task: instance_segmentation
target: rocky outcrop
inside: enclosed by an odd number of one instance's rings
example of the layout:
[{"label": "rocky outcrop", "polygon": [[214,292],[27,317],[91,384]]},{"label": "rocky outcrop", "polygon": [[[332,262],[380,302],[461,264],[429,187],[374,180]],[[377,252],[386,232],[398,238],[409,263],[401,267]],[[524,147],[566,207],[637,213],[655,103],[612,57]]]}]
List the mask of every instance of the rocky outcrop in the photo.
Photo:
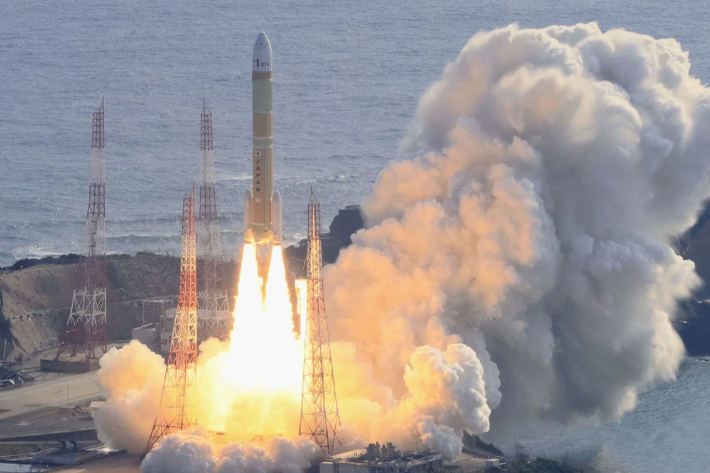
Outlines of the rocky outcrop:
[{"label": "rocky outcrop", "polygon": [[[351,236],[364,227],[364,219],[359,205],[351,205],[341,210],[334,218],[329,227],[329,232],[321,235],[321,241],[324,264],[331,264],[336,261],[341,250],[352,244]],[[305,239],[293,245],[286,248],[285,253],[290,270],[296,277],[305,277],[304,273],[307,250],[307,240]]]},{"label": "rocky outcrop", "polygon": [[[39,259],[27,258],[16,261],[13,265],[5,268],[0,268],[0,270],[10,271],[14,271],[22,269],[26,269],[33,266],[52,264],[53,265],[57,265],[74,264],[78,263],[80,256],[72,253],[71,254],[58,256],[49,256]],[[127,257],[127,255],[116,256],[119,257],[123,256]]]},{"label": "rocky outcrop", "polygon": [[334,218],[329,227],[329,237],[340,242],[345,240],[350,241],[351,236],[359,230],[364,228],[364,221],[360,205],[350,205],[340,211]]},{"label": "rocky outcrop", "polygon": [[704,356],[710,354],[710,304],[708,300],[710,296],[710,204],[707,204],[698,217],[696,224],[676,239],[675,244],[676,251],[686,259],[692,260],[695,264],[697,273],[704,282],[695,292],[692,299],[684,302],[680,307],[679,316],[676,322],[676,327],[684,342],[689,356]]},{"label": "rocky outcrop", "polygon": [[[5,348],[5,360],[20,353],[28,355],[56,345],[59,334],[66,324],[70,309],[76,268],[76,264],[31,264],[25,269],[7,271],[0,275],[0,292],[2,300],[0,307],[0,355]],[[142,300],[156,297],[177,296],[180,258],[144,253],[140,253],[134,257],[122,256],[110,258],[107,263],[107,273],[108,329],[112,339],[126,339],[131,337],[131,328],[140,324],[142,317]]]}]

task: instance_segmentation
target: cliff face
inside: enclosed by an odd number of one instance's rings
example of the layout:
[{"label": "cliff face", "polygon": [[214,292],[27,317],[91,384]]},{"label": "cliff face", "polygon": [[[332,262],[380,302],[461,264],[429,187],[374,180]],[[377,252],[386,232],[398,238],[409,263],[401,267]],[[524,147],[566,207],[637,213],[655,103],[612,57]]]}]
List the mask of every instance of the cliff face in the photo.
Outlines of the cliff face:
[{"label": "cliff face", "polygon": [[[66,325],[70,310],[78,255],[66,255],[55,258],[31,259],[19,261],[9,268],[0,269],[0,359],[12,359],[19,354],[26,356],[58,345],[59,335]],[[107,263],[107,314],[109,338],[113,340],[130,339],[131,329],[142,324],[142,300],[154,298],[173,297],[177,300],[180,276],[180,258],[146,253],[140,253],[132,257],[125,255],[111,256]],[[323,235],[324,263],[334,263],[341,248],[350,244],[350,235],[364,226],[358,205],[340,211],[330,226],[330,233]],[[306,256],[307,245],[305,240],[285,249],[291,274],[299,276]],[[225,281],[231,308],[233,307],[238,269],[234,261],[225,262]]]},{"label": "cliff face", "polygon": [[[76,271],[76,264],[40,264],[23,269],[0,274],[0,357],[4,348],[6,360],[22,352],[25,356],[56,345],[69,315]],[[149,254],[140,254],[134,257],[116,257],[109,260],[107,266],[108,331],[112,339],[126,339],[131,337],[131,328],[140,324],[142,319],[142,300],[155,297],[176,296],[179,286],[179,258]]]},{"label": "cliff face", "polygon": [[[341,210],[334,218],[329,227],[329,232],[321,235],[321,239],[323,259],[323,264],[331,264],[335,262],[341,250],[350,245],[352,235],[364,227],[364,220],[359,205],[351,205]],[[297,277],[305,277],[303,271],[305,267],[304,263],[306,258],[307,250],[307,241],[305,238],[294,245],[290,246],[285,249],[285,255],[292,273]]]}]

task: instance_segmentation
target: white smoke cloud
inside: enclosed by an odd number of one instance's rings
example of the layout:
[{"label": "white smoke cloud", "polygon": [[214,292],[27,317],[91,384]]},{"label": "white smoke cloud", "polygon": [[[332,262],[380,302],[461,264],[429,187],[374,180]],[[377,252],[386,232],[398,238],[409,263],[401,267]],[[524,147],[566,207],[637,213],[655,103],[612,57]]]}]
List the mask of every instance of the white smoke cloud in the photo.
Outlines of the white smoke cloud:
[{"label": "white smoke cloud", "polygon": [[287,440],[281,437],[273,437],[262,447],[245,443],[231,443],[221,446],[213,444],[208,433],[201,426],[192,430],[179,432],[163,438],[146,457],[141,466],[141,473],[293,473],[299,473],[311,466],[311,462],[316,458],[316,445],[304,439]]},{"label": "white smoke cloud", "polygon": [[424,416],[419,419],[416,426],[416,432],[420,437],[421,441],[429,448],[435,451],[441,452],[443,457],[448,460],[452,460],[459,456],[463,447],[463,443],[459,435],[450,427],[436,423],[432,416]]},{"label": "white smoke cloud", "polygon": [[100,360],[99,380],[106,393],[106,401],[103,407],[97,411],[95,421],[98,437],[108,447],[118,450],[126,450],[131,453],[142,454],[145,450],[151,430],[159,407],[165,369],[162,357],[154,353],[146,346],[135,340],[121,349],[111,348]]},{"label": "white smoke cloud", "polygon": [[[355,409],[371,401],[370,412],[407,411],[419,441],[455,455],[461,447],[443,440],[465,428],[477,434],[499,424],[544,417],[567,421],[588,417],[614,419],[634,407],[638,393],[656,382],[673,379],[685,349],[672,324],[678,299],[686,297],[698,283],[693,264],[677,255],[667,241],[693,223],[702,201],[708,197],[710,91],[691,75],[688,55],[674,39],[658,40],[623,30],[601,31],[595,23],[524,30],[515,25],[475,35],[422,98],[408,136],[402,143],[400,159],[383,170],[364,206],[368,228],[357,233],[336,264],[326,269],[326,297],[334,346],[348,346],[348,357],[334,360],[338,384],[347,376],[369,380],[375,387],[344,392],[342,415],[346,423],[362,424]],[[391,398],[382,400],[382,389],[391,390]],[[384,430],[360,428],[376,436]]]},{"label": "white smoke cloud", "polygon": [[214,447],[203,427],[188,431],[180,431],[163,438],[148,454],[141,465],[141,473],[210,473],[215,471],[216,461],[214,457]]},{"label": "white smoke cloud", "polygon": [[417,448],[422,444],[428,448],[442,452],[447,460],[453,460],[460,454],[462,446],[461,436],[463,430],[479,433],[488,431],[491,409],[487,403],[482,365],[471,348],[463,344],[450,344],[444,352],[429,346],[418,347],[412,355],[409,363],[405,368],[404,379],[408,393],[399,400],[399,404],[388,412],[384,419],[387,428],[380,432],[390,439],[395,439],[402,447]]},{"label": "white smoke cloud", "polygon": [[[460,453],[462,429],[476,434],[543,417],[566,422],[582,418],[614,419],[635,406],[637,394],[656,382],[673,379],[685,349],[672,325],[677,303],[698,284],[693,265],[676,254],[667,241],[691,225],[702,202],[708,196],[710,91],[689,74],[689,57],[674,39],[660,40],[622,30],[601,32],[596,24],[536,29],[505,28],[476,34],[423,97],[398,159],[383,170],[364,206],[368,227],[354,235],[352,244],[324,274],[337,393],[343,428],[339,436],[343,450],[378,441],[392,441],[404,448],[432,447],[451,459]],[[240,380],[223,378],[228,343],[204,343],[198,370],[198,418],[222,426],[239,443],[212,445],[203,429],[166,437],[145,460],[142,471],[298,472],[315,458],[315,445],[297,437],[298,403],[290,396],[265,403],[248,393],[228,394]],[[163,363],[135,344],[106,356],[100,375],[111,395],[97,419],[101,438],[117,448],[141,451],[155,417],[164,370]],[[262,430],[261,420],[284,434],[261,446],[243,443]]]}]

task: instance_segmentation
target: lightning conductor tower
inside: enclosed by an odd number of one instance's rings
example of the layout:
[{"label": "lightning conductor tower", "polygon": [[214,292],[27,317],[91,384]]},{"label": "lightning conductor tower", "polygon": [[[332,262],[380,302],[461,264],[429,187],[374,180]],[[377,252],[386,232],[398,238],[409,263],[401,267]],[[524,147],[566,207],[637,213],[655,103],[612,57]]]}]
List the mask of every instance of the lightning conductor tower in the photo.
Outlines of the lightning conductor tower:
[{"label": "lightning conductor tower", "polygon": [[200,146],[201,151],[200,170],[200,187],[199,232],[198,238],[200,262],[200,289],[198,293],[198,321],[200,332],[200,337],[204,339],[214,336],[221,338],[227,337],[230,328],[227,292],[225,287],[223,257],[216,203],[214,153],[214,147],[212,125],[212,114],[204,102],[201,116],[201,123]]},{"label": "lightning conductor tower", "polygon": [[88,360],[96,357],[95,349],[97,344],[105,354],[107,350],[106,276],[105,245],[106,236],[105,217],[105,148],[104,125],[104,100],[93,113],[92,122],[92,143],[90,163],[89,200],[84,229],[82,254],[77,269],[76,279],[71,308],[66,328],[60,337],[60,345],[55,360],[66,350],[70,348],[72,357],[82,348]]},{"label": "lightning conductor tower", "polygon": [[188,417],[187,411],[194,398],[194,390],[196,382],[197,363],[197,310],[196,265],[195,192],[194,188],[183,200],[182,237],[180,290],[167,365],[164,380],[159,413],[154,423],[146,449],[147,454],[162,437],[177,431],[196,425],[196,419]]},{"label": "lightning conductor tower", "polygon": [[319,445],[324,454],[328,456],[332,455],[335,442],[340,443],[337,434],[341,427],[338,410],[323,290],[320,207],[312,191],[308,206],[307,286],[308,297],[307,302],[307,312],[304,342],[304,357],[301,413],[299,434],[310,439]]}]

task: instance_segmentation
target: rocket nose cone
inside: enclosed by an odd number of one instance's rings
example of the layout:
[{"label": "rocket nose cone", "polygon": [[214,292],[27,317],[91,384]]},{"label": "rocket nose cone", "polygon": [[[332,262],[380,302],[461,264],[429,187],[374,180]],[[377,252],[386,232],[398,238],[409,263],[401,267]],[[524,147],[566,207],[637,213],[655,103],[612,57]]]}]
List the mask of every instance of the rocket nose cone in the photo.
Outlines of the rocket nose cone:
[{"label": "rocket nose cone", "polygon": [[249,189],[247,189],[244,194],[244,199],[245,201],[249,201],[253,200],[253,194],[251,190]]},{"label": "rocket nose cone", "polygon": [[262,42],[270,45],[269,40],[264,31],[260,32],[258,36],[257,35],[256,43],[262,43]]},{"label": "rocket nose cone", "polygon": [[275,191],[273,194],[272,202],[281,202],[282,200],[279,191]]},{"label": "rocket nose cone", "polygon": [[268,38],[264,32],[261,32],[258,36],[254,45],[253,54],[253,72],[272,72],[272,50],[270,42]]}]

